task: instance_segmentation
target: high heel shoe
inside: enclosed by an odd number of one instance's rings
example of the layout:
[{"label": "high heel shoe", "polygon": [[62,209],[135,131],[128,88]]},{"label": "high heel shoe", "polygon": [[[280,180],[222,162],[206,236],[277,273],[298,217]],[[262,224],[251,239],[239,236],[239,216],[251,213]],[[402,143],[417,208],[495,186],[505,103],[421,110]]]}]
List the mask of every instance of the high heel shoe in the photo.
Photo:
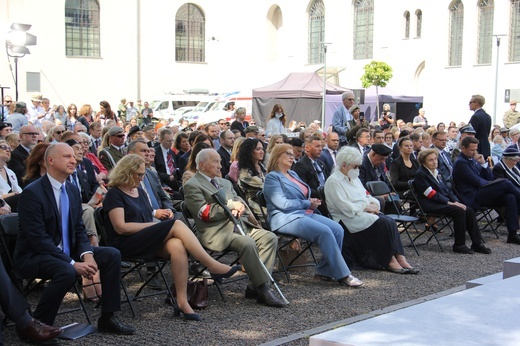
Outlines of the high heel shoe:
[{"label": "high heel shoe", "polygon": [[93,286],[97,284],[98,283],[90,283],[92,284],[84,285],[83,286],[83,301],[89,303],[93,303],[98,304],[100,301],[100,297],[95,293],[95,289],[94,292],[94,296],[88,297],[86,296],[85,289],[87,287]]},{"label": "high heel shoe", "polygon": [[229,278],[230,277],[234,275],[241,267],[240,265],[236,265],[232,267],[231,268],[228,272],[227,272],[223,274],[215,274],[211,273],[211,276],[214,281],[220,284],[222,283],[223,279]]},{"label": "high heel shoe", "polygon": [[174,317],[181,317],[185,320],[197,321],[201,321],[202,320],[199,314],[194,313],[190,314],[188,314],[184,313],[177,305],[174,308]]}]

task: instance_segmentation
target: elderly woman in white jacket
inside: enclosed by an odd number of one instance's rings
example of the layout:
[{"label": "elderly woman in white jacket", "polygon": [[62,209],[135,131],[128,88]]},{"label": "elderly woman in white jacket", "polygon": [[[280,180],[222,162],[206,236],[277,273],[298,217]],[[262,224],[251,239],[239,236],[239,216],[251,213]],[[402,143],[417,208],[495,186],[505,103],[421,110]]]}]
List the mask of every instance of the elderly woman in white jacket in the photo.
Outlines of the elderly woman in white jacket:
[{"label": "elderly woman in white jacket", "polygon": [[[16,175],[14,172],[7,167],[7,163],[11,157],[11,148],[9,144],[3,140],[0,140],[0,198],[4,200],[11,207],[12,211],[16,211],[18,202],[19,195],[22,191],[22,188],[19,186]],[[0,209],[0,215],[5,213]]]},{"label": "elderly woman in white jacket", "polygon": [[368,194],[358,177],[362,158],[360,152],[354,148],[344,146],[337,155],[335,172],[325,182],[325,193],[328,210],[336,222],[342,221],[348,230],[353,246],[354,252],[353,256],[358,264],[364,267],[375,269],[385,269],[392,272],[402,274],[416,274],[420,271],[412,267],[407,261],[404,255],[404,251],[396,224],[394,220],[380,213],[380,206],[378,200]]}]

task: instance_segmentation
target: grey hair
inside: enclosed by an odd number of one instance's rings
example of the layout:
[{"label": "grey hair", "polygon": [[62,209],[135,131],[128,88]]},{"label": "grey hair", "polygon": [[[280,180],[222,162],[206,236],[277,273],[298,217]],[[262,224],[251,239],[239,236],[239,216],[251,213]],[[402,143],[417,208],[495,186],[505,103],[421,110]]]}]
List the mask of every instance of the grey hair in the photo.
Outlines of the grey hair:
[{"label": "grey hair", "polygon": [[342,95],[342,101],[343,101],[349,96],[354,95],[353,91],[349,90],[345,91]]},{"label": "grey hair", "polygon": [[345,146],[337,153],[336,162],[336,170],[339,170],[340,168],[344,163],[348,165],[355,164],[360,165],[362,162],[362,157],[360,151],[353,147]]},{"label": "grey hair", "polygon": [[217,151],[212,148],[205,148],[207,149],[202,149],[197,155],[195,159],[196,167],[197,171],[201,170],[200,169],[200,163],[203,162],[207,161],[213,153],[217,153],[218,155]]}]

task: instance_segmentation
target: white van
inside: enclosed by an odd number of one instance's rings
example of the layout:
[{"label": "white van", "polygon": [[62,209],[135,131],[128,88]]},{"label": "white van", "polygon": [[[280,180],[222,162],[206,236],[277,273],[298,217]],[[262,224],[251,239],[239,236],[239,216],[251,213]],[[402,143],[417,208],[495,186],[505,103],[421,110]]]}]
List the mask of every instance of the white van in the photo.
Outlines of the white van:
[{"label": "white van", "polygon": [[194,107],[203,99],[208,96],[204,94],[175,94],[173,95],[166,95],[159,99],[155,100],[150,103],[150,108],[152,108],[154,113],[154,117],[161,119],[170,119],[174,117],[174,111],[182,107]]},{"label": "white van", "polygon": [[203,123],[205,124],[218,121],[220,119],[224,119],[228,121],[234,120],[234,112],[231,110],[237,108],[242,107],[246,108],[246,121],[250,121],[251,117],[252,109],[252,98],[251,94],[247,94],[243,93],[235,92],[226,95],[218,99],[211,109],[204,113],[200,115],[198,119],[198,123]]}]

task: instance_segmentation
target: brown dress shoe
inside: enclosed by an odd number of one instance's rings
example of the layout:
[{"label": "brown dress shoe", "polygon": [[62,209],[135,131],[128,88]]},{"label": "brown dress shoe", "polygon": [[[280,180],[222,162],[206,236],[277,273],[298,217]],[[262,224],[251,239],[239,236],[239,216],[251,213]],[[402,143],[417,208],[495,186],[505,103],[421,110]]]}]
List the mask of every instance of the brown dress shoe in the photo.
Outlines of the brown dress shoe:
[{"label": "brown dress shoe", "polygon": [[263,304],[270,307],[283,307],[288,304],[283,301],[275,296],[273,290],[271,289],[267,289],[266,291],[262,292],[259,290],[257,290],[257,298],[256,296],[257,303]]},{"label": "brown dress shoe", "polygon": [[32,343],[38,343],[46,341],[55,338],[63,332],[62,328],[50,326],[40,321],[33,319],[27,327],[23,329],[16,329],[17,333],[21,340]]}]

